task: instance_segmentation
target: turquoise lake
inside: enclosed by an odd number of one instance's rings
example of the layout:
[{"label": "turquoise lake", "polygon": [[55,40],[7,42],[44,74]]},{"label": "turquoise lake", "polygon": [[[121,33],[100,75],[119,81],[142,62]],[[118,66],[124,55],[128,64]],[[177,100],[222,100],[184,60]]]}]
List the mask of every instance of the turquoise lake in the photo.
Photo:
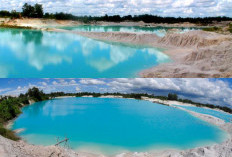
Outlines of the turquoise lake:
[{"label": "turquoise lake", "polygon": [[33,30],[15,29],[8,29],[0,28],[0,77],[3,78],[68,78],[131,78],[138,77],[141,71],[163,63],[170,62],[170,57],[162,53],[164,49],[136,46],[131,46],[123,44],[108,43],[99,41],[69,33],[50,32]]},{"label": "turquoise lake", "polygon": [[55,145],[57,136],[62,140],[65,136],[70,139],[69,144],[72,149],[90,152],[97,152],[110,155],[127,151],[145,151],[162,150],[172,148],[181,149],[185,149],[217,143],[223,142],[227,134],[220,129],[195,117],[184,111],[175,108],[140,100],[108,98],[64,98],[60,99],[56,99],[34,103],[35,104],[23,108],[23,112],[14,122],[12,129],[17,129],[24,128],[25,130],[19,135],[31,144],[46,145]]},{"label": "turquoise lake", "polygon": [[226,122],[231,122],[232,120],[232,114],[226,113],[221,111],[217,111],[212,109],[206,108],[197,107],[193,106],[180,106],[183,108],[196,112],[204,114],[212,115],[212,116],[222,119]]}]

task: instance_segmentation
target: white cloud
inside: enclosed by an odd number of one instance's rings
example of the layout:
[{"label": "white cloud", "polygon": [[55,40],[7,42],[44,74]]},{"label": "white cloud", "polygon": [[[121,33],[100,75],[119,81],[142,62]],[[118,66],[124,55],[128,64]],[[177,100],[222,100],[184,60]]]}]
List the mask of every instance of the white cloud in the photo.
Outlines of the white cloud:
[{"label": "white cloud", "polygon": [[174,92],[184,96],[185,97],[192,98],[196,100],[197,101],[202,100],[206,103],[210,103],[220,105],[228,105],[232,106],[232,90],[228,83],[225,82],[220,80],[214,81],[209,80],[211,79],[144,79],[139,78],[135,79],[115,79],[109,83],[108,84],[108,85],[112,91],[131,92],[147,92],[154,93],[158,91]]},{"label": "white cloud", "polygon": [[75,88],[76,92],[80,92],[82,90],[78,87]]},{"label": "white cloud", "polygon": [[79,81],[81,84],[90,85],[101,85],[105,84],[105,82],[97,79],[82,79]]},{"label": "white cloud", "polygon": [[40,82],[41,85],[46,86],[47,86],[47,83],[45,82]]},{"label": "white cloud", "polygon": [[71,80],[70,83],[71,84],[76,84],[76,81],[75,80]]},{"label": "white cloud", "polygon": [[55,81],[53,81],[52,83],[53,85],[57,85],[59,84]]},{"label": "white cloud", "polygon": [[93,0],[57,0],[53,1],[45,0],[35,0],[31,1],[25,0],[0,0],[1,5],[0,6],[0,10],[4,9],[5,10],[10,10],[15,9],[19,11],[24,3],[27,2],[32,4],[37,3],[43,4],[45,12],[61,12],[61,11],[75,14],[76,15],[98,15],[111,14],[109,15],[118,14],[122,15],[133,14],[145,14],[143,13],[151,14],[155,14],[163,16],[213,16],[224,15],[231,16],[231,12],[232,4],[231,0]]},{"label": "white cloud", "polygon": [[11,90],[8,90],[6,93],[5,91],[3,95],[6,95],[17,96],[22,93],[26,93],[29,88],[31,88],[31,84],[27,85],[29,86],[25,86],[23,87],[19,86],[15,89]]},{"label": "white cloud", "polygon": [[7,91],[11,90],[11,88],[4,88],[0,89],[0,94]]}]

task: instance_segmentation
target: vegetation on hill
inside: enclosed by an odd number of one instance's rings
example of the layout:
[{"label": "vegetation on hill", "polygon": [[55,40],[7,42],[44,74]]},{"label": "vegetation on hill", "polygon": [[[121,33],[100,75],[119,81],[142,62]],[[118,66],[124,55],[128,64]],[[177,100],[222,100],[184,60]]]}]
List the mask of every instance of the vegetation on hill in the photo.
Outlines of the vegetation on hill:
[{"label": "vegetation on hill", "polygon": [[21,112],[21,108],[26,105],[28,105],[30,100],[39,101],[46,100],[48,99],[47,95],[44,94],[43,91],[42,91],[37,88],[33,87],[34,88],[29,89],[27,93],[25,94],[21,94],[17,97],[4,97],[0,98],[0,135],[13,140],[17,140],[19,139],[12,131],[5,128],[4,129],[4,124],[8,122],[7,121],[11,120],[18,116]]},{"label": "vegetation on hill", "polygon": [[124,16],[116,15],[110,16],[106,15],[102,16],[77,16],[70,14],[61,12],[57,13],[45,13],[44,15],[43,6],[37,3],[33,6],[26,3],[25,3],[22,8],[22,12],[17,12],[14,10],[10,12],[4,10],[0,11],[0,17],[20,18],[20,17],[41,18],[53,19],[62,20],[76,20],[81,21],[86,23],[90,22],[99,21],[120,22],[125,21],[133,21],[137,22],[138,21],[142,21],[146,23],[171,23],[169,24],[175,23],[179,23],[188,22],[198,24],[208,24],[212,23],[216,21],[218,22],[225,21],[232,21],[232,18],[226,17],[225,16],[221,17],[222,16],[216,17],[200,17],[194,18],[186,17],[188,18],[177,17],[179,18],[173,17],[164,17],[153,15],[146,14],[142,15],[133,15],[135,16],[130,15]]}]

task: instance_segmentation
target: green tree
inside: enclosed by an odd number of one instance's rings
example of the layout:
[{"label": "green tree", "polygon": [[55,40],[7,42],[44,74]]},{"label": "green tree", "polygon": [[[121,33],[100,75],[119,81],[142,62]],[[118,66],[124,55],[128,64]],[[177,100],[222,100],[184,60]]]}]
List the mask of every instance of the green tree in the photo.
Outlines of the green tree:
[{"label": "green tree", "polygon": [[4,120],[5,121],[12,119],[18,115],[20,112],[21,114],[20,106],[19,102],[14,98],[9,98],[7,99],[6,99],[2,101],[1,100],[0,107],[0,118]]},{"label": "green tree", "polygon": [[11,13],[11,17],[14,18],[19,18],[20,17],[20,13],[16,12],[16,10],[12,10]]},{"label": "green tree", "polygon": [[39,101],[43,100],[43,96],[45,95],[42,90],[37,89],[39,88],[34,87],[27,90],[29,91],[25,94],[28,96],[34,99],[36,100],[34,101]]},{"label": "green tree", "polygon": [[36,3],[34,7],[35,9],[35,17],[38,18],[42,18],[44,13],[43,10],[43,8],[41,4]]},{"label": "green tree", "polygon": [[178,98],[177,94],[175,94],[169,93],[168,96],[168,100],[178,100]]},{"label": "green tree", "polygon": [[22,8],[22,15],[26,17],[34,17],[35,13],[35,8],[27,3],[25,3]]}]

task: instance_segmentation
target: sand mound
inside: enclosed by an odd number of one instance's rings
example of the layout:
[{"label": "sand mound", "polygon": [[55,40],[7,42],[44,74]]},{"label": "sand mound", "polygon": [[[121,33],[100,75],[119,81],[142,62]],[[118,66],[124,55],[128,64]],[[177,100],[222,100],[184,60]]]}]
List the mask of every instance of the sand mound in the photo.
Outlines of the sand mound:
[{"label": "sand mound", "polygon": [[181,34],[177,33],[172,34],[168,34],[164,37],[159,40],[158,43],[164,45],[176,47],[203,47],[208,46],[215,45],[228,40],[232,38],[230,37],[210,32],[200,31],[192,31],[185,33]]},{"label": "sand mound", "polygon": [[0,20],[0,24],[3,24],[11,26],[19,26],[28,27],[39,28],[48,27],[65,26],[70,26],[82,24],[80,22],[74,21],[61,20],[49,19],[28,18],[16,19],[5,18],[1,18]]},{"label": "sand mound", "polygon": [[66,149],[61,147],[53,146],[41,146],[28,144],[22,141],[16,142],[5,138],[0,135],[0,157],[98,157],[102,155],[96,154],[86,153],[82,152],[78,152],[78,153],[70,149]]},{"label": "sand mound", "polygon": [[227,77],[232,77],[232,42],[224,42],[219,45],[208,47],[200,48],[202,49],[193,50],[188,54],[179,59],[175,62],[161,65],[152,69],[143,71],[141,76],[148,77],[164,77],[173,78],[171,77],[177,78],[182,77],[186,78],[207,77],[222,77],[220,78]]},{"label": "sand mound", "polygon": [[114,42],[125,43],[131,44],[146,45],[150,45],[156,42],[159,38],[156,34],[137,33],[121,32],[72,32],[86,37],[87,37],[99,40]]},{"label": "sand mound", "polygon": [[53,146],[43,147],[45,146],[38,146],[30,145],[21,141],[22,142],[15,142],[0,136],[0,156],[3,157],[16,157],[14,156],[21,157],[32,157],[30,156],[39,157],[49,157],[62,156],[66,156],[68,157],[73,156],[77,156],[76,152],[70,151],[69,152],[62,148]]},{"label": "sand mound", "polygon": [[232,77],[232,37],[227,35],[221,35],[216,33],[212,33],[201,31],[194,31],[183,34],[170,34],[159,40],[158,42],[165,45],[168,44],[173,49],[163,52],[169,54],[173,58],[174,62],[166,64],[161,65],[157,67],[147,70],[143,71],[141,74],[142,77],[160,77],[177,78],[182,77],[186,78],[207,77]]}]

